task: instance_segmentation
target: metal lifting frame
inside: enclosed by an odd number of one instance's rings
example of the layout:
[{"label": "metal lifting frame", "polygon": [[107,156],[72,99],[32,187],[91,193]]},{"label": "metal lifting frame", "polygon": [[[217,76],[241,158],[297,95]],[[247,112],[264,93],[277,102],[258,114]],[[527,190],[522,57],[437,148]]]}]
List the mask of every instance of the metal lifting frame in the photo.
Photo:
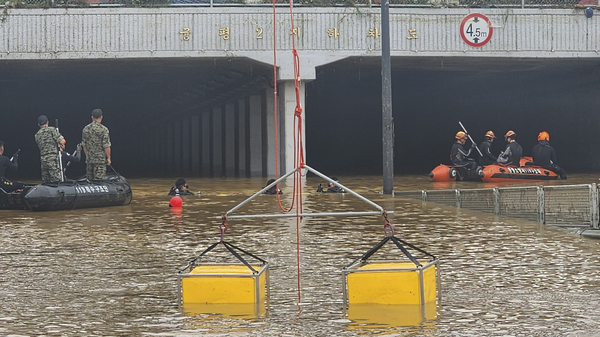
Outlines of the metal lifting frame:
[{"label": "metal lifting frame", "polygon": [[227,212],[224,217],[228,219],[257,218],[270,218],[293,217],[299,216],[304,217],[333,216],[374,215],[393,214],[393,211],[386,211],[380,206],[373,202],[323,174],[306,165],[304,167],[309,171],[331,183],[338,185],[349,193],[378,209],[378,211],[362,212],[338,212],[316,213],[303,213],[298,215],[289,213],[283,214],[271,214],[249,215],[229,215],[231,214],[252,200],[294,173],[299,169],[292,170],[265,187]]}]

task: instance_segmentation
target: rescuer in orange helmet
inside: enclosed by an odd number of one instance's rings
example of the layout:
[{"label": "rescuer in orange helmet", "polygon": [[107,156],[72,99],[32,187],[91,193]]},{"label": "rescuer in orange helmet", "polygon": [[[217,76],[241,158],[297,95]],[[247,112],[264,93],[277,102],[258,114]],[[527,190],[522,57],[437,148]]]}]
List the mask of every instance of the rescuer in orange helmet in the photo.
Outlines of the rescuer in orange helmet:
[{"label": "rescuer in orange helmet", "polygon": [[549,135],[546,131],[542,131],[538,136],[538,144],[535,145],[532,150],[532,153],[534,164],[557,173],[561,179],[567,179],[566,173],[561,167],[556,164],[556,158],[555,151],[549,143]]},{"label": "rescuer in orange helmet", "polygon": [[523,151],[521,146],[516,142],[516,134],[513,130],[509,130],[504,137],[508,144],[503,152],[501,152],[497,160],[498,163],[520,167],[520,159],[522,155]]},{"label": "rescuer in orange helmet", "polygon": [[472,170],[474,171],[477,167],[477,163],[471,158],[468,157],[476,146],[475,142],[472,144],[470,150],[466,151],[463,146],[468,138],[467,134],[463,131],[459,131],[455,136],[456,141],[451,148],[451,152],[450,157],[451,161],[454,166],[459,166],[464,167],[468,170]]},{"label": "rescuer in orange helmet", "polygon": [[496,138],[494,133],[491,130],[485,133],[484,140],[479,146],[480,150],[483,155],[479,159],[479,165],[484,166],[494,164],[497,162],[497,157],[491,153],[491,148],[493,140]]}]

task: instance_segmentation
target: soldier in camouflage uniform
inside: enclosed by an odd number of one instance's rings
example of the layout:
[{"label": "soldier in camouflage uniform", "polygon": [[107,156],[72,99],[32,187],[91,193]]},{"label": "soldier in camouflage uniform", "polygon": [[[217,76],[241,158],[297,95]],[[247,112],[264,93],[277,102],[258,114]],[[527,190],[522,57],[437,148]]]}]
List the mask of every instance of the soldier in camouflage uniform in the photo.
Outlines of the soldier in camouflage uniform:
[{"label": "soldier in camouflage uniform", "polygon": [[38,119],[38,124],[40,128],[34,137],[40,150],[41,161],[42,183],[57,182],[62,180],[61,172],[59,162],[59,148],[64,148],[66,141],[64,138],[55,127],[48,126],[48,120],[45,115],[41,115]]},{"label": "soldier in camouflage uniform", "polygon": [[88,180],[103,180],[106,173],[106,166],[111,164],[111,145],[108,128],[107,128],[101,124],[103,113],[99,108],[92,111],[92,123],[85,126],[82,133],[83,149],[86,155],[86,175]]}]

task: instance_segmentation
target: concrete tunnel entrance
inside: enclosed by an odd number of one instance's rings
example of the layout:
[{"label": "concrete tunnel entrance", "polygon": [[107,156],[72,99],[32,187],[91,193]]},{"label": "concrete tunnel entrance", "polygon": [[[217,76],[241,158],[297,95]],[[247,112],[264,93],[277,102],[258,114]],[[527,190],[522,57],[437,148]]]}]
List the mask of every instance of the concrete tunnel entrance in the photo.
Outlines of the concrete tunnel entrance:
[{"label": "concrete tunnel entrance", "polygon": [[[212,119],[244,118],[244,113],[225,113],[229,101],[242,112],[250,98],[268,100],[265,93],[272,92],[272,67],[244,59],[156,59],[140,60],[0,61],[0,88],[3,97],[0,112],[0,139],[6,142],[5,155],[9,156],[21,147],[19,174],[8,174],[9,179],[39,178],[39,152],[34,140],[37,115],[46,114],[54,125],[54,118],[59,118],[61,132],[67,140],[67,149],[72,151],[81,139],[81,130],[89,122],[91,109],[100,108],[105,112],[104,124],[110,128],[113,145],[113,167],[126,176],[228,176],[265,175],[265,169],[251,168],[249,158],[236,159],[235,169],[228,171],[217,162],[224,162],[225,147],[255,153],[265,168],[264,150],[241,142],[231,148],[226,137],[232,130]],[[571,59],[567,60],[421,57],[417,58],[393,58],[393,104],[395,127],[395,171],[426,174],[437,164],[449,162],[448,154],[460,119],[478,143],[488,129],[493,130],[499,138],[493,145],[496,152],[504,148],[503,134],[510,129],[515,130],[527,156],[540,131],[549,131],[560,164],[569,171],[591,171],[600,169],[600,142],[595,135],[600,126],[600,72],[598,60]],[[325,174],[338,175],[354,173],[381,174],[381,82],[379,58],[351,58],[318,68],[316,80],[306,84],[305,126],[307,163]],[[272,119],[272,111],[257,124],[236,124],[249,132],[262,127]],[[84,164],[72,166],[68,175],[73,177],[84,174]],[[272,140],[263,135],[257,135],[263,144]],[[195,159],[190,154],[194,151],[202,154]],[[215,115],[212,111],[216,108],[225,112]]]}]

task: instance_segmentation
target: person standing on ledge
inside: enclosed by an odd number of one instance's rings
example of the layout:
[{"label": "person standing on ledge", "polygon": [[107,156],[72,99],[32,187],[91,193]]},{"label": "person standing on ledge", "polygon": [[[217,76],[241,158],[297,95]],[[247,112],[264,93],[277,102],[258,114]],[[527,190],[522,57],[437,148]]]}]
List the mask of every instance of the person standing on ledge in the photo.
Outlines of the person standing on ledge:
[{"label": "person standing on ledge", "polygon": [[35,139],[40,151],[42,183],[61,182],[62,178],[59,160],[59,150],[64,148],[66,141],[59,131],[54,127],[49,126],[48,118],[44,115],[40,115],[38,119],[39,130],[35,135]]},{"label": "person standing on ledge", "polygon": [[88,180],[103,180],[106,174],[106,165],[111,166],[111,143],[108,128],[101,124],[103,117],[103,112],[99,109],[94,109],[91,116],[92,122],[84,127],[82,134],[83,146],[84,153],[86,154],[86,175]]}]

